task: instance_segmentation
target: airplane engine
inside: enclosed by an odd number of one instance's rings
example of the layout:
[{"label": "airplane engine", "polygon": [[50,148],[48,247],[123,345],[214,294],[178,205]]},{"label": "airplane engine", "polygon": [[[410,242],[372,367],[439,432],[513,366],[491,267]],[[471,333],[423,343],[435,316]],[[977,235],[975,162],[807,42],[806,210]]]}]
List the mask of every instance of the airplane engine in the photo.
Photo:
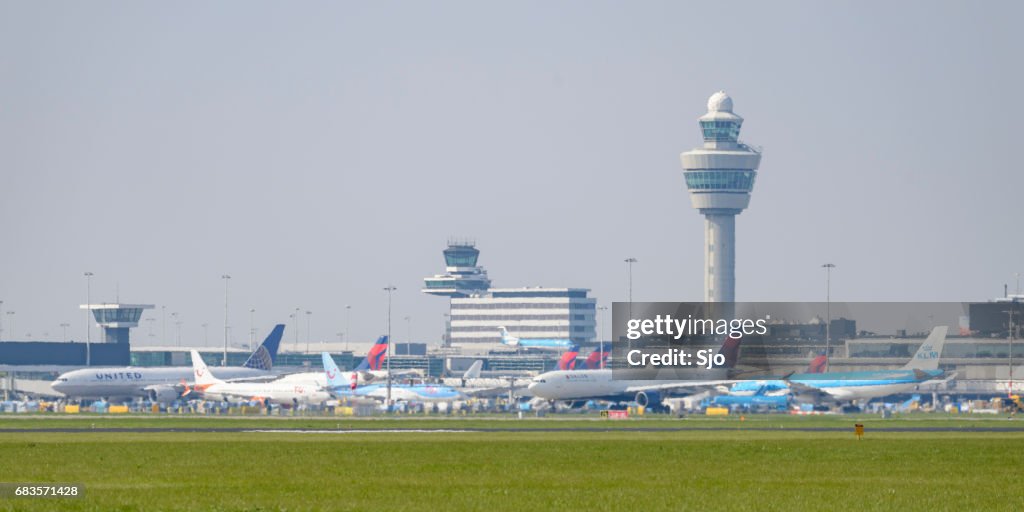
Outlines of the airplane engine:
[{"label": "airplane engine", "polygon": [[158,387],[151,388],[147,390],[148,397],[151,401],[160,403],[169,404],[179,398],[180,393],[174,386],[156,386]]},{"label": "airplane engine", "polygon": [[639,391],[635,397],[635,401],[637,404],[646,408],[656,408],[662,405],[662,398],[659,392],[653,391]]}]

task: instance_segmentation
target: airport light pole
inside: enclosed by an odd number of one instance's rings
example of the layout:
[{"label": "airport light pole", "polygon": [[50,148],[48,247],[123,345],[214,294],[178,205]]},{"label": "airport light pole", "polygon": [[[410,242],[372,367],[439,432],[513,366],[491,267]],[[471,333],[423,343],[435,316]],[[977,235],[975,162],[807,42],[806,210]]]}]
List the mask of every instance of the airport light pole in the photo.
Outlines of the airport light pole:
[{"label": "airport light pole", "polygon": [[305,312],[307,320],[307,334],[306,353],[309,353],[311,333],[311,329],[310,325],[312,312],[308,310]]},{"label": "airport light pole", "polygon": [[162,317],[161,321],[162,325],[161,344],[167,344],[166,335],[166,305],[161,305],[161,312]]},{"label": "airport light pole", "polygon": [[3,314],[4,316],[3,309],[3,302],[4,301],[0,300],[0,341],[2,341],[3,333]]},{"label": "airport light pole", "polygon": [[632,295],[632,265],[638,261],[636,258],[631,257],[624,260],[625,263],[627,263],[628,275],[628,302],[629,304],[628,309],[629,319],[632,319],[632,304],[633,300]]},{"label": "airport light pole", "polygon": [[831,360],[830,347],[830,325],[831,321],[830,312],[830,273],[836,266],[830,263],[826,263],[821,266],[826,269],[826,342],[825,355],[826,359],[825,364],[825,372],[828,372]]},{"label": "airport light pole", "polygon": [[1009,379],[1007,396],[1012,399],[1013,393],[1013,381],[1014,377],[1013,370],[1013,353],[1014,331],[1015,327],[1013,319],[1014,311],[1019,303],[1014,299],[1010,304],[1009,310],[1006,312],[1009,316],[1008,327],[1008,336],[1009,350],[1008,355]]},{"label": "airport light pole", "polygon": [[387,340],[385,352],[385,358],[387,378],[387,384],[386,403],[390,413],[392,394],[392,376],[390,372],[391,346],[391,318],[392,294],[397,288],[392,285],[383,288],[388,294],[387,325]]},{"label": "airport light pole", "polygon": [[223,353],[222,366],[227,366],[228,355],[227,355],[229,335],[228,316],[229,309],[228,308],[228,287],[231,276],[227,274],[223,274],[221,277],[224,281],[225,290],[224,297],[224,338]]},{"label": "airport light pole", "polygon": [[406,321],[407,325],[407,343],[411,343],[412,339],[411,338],[411,316],[405,316],[404,319]]},{"label": "airport light pole", "polygon": [[344,334],[345,346],[345,350],[348,351],[349,349],[349,342],[350,338],[349,336],[350,330],[349,332],[350,324],[350,317],[351,305],[345,305],[346,313],[346,324]]},{"label": "airport light pole", "polygon": [[92,315],[91,302],[91,279],[95,273],[92,272],[85,272],[84,275],[86,277],[87,285],[87,305],[86,309],[87,325],[86,364],[86,366],[91,366],[91,320],[90,315]]},{"label": "airport light pole", "polygon": [[177,334],[176,338],[177,346],[179,347],[181,346],[180,327],[180,322],[178,318],[178,313],[173,311],[171,315],[173,323],[177,326]]},{"label": "airport light pole", "polygon": [[294,335],[294,350],[296,351],[298,350],[299,336],[299,318],[300,308],[296,307],[293,314],[289,316],[294,319],[295,332]]},{"label": "airport light pole", "polygon": [[[598,323],[598,332],[600,351],[599,368],[604,369],[604,346],[602,322],[600,321],[604,319],[597,316],[599,315],[595,315],[595,319]],[[600,315],[604,315],[604,312],[608,309],[607,306],[601,306],[596,309],[600,312]]]},{"label": "airport light pole", "polygon": [[70,324],[68,323],[61,323],[60,325],[62,328],[63,333],[62,337],[65,342],[69,341],[67,337],[67,328],[68,328]]},{"label": "airport light pole", "polygon": [[254,342],[255,332],[254,322],[254,318],[255,308],[250,308],[249,313],[250,311],[250,331],[248,351],[252,352],[252,346]]},{"label": "airport light pole", "polygon": [[5,313],[8,317],[8,328],[12,334],[10,339],[14,340],[16,336],[15,330],[13,326],[14,326],[14,319],[15,311],[12,310]]}]

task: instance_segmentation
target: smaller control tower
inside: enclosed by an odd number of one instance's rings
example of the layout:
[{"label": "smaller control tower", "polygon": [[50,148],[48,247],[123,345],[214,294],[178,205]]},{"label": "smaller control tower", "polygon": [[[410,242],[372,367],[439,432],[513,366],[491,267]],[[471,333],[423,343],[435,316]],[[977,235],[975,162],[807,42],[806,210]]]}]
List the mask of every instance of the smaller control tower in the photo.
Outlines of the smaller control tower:
[{"label": "smaller control tower", "polygon": [[104,331],[104,343],[110,343],[129,344],[129,329],[137,327],[143,310],[148,309],[153,309],[155,305],[129,304],[82,304],[79,309],[91,310],[97,324]]},{"label": "smaller control tower", "polygon": [[446,273],[424,278],[424,284],[423,293],[441,296],[454,297],[466,297],[484,293],[490,288],[491,282],[485,269],[478,265],[479,250],[475,248],[475,243],[471,240],[449,240],[447,249],[443,251],[446,264]]}]

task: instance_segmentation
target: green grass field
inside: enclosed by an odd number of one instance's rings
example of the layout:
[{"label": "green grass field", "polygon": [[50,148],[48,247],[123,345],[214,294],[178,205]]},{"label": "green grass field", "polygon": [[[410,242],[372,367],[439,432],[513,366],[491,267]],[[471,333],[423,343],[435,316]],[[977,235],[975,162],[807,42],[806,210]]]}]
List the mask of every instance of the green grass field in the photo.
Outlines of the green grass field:
[{"label": "green grass field", "polygon": [[[595,421],[550,418],[542,420],[356,420],[79,417],[72,419],[34,417],[0,418],[0,482],[74,482],[86,485],[86,497],[80,499],[0,498],[1,510],[726,510],[1024,510],[1019,474],[1024,458],[1024,432],[872,432],[872,427],[917,425],[1022,427],[1022,422],[1003,419],[967,420],[926,417],[896,420],[863,419],[868,433],[858,442],[851,431],[854,418],[792,418],[769,416],[734,419]],[[166,427],[169,419],[181,427],[341,428],[342,433],[76,433],[2,432],[6,429],[131,426]],[[670,427],[690,425],[717,430],[573,432],[395,432],[345,433],[345,429],[392,428],[483,428]],[[834,432],[795,431],[802,426],[850,426],[849,430]]]},{"label": "green grass field", "polygon": [[869,428],[982,428],[1019,429],[1024,433],[1024,418],[990,415],[908,414],[882,420],[878,415],[843,415],[797,416],[774,414],[745,415],[742,422],[739,416],[711,417],[696,414],[682,419],[663,415],[650,415],[622,420],[603,420],[597,413],[583,414],[558,414],[539,419],[528,416],[521,420],[512,415],[428,416],[420,415],[398,416],[380,416],[364,418],[303,416],[293,417],[263,416],[143,415],[94,414],[66,415],[48,414],[0,415],[0,433],[7,429],[55,428],[70,429],[115,428],[276,428],[303,429],[389,429],[396,428],[551,429],[592,428],[596,429],[643,428],[745,429],[819,427],[852,429],[855,423],[863,423]]}]

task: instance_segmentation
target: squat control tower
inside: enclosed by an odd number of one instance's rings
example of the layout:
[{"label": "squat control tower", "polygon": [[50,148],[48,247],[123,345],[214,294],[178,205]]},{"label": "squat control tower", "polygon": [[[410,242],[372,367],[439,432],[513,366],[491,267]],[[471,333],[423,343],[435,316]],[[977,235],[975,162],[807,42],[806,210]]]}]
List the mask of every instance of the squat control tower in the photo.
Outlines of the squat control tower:
[{"label": "squat control tower", "polygon": [[703,146],[681,154],[681,161],[692,204],[705,218],[705,302],[735,302],[735,217],[747,208],[761,158],[761,151],[738,141],[743,118],[733,113],[733,101],[723,90],[711,95],[708,101],[708,112],[699,119],[704,141]]}]

